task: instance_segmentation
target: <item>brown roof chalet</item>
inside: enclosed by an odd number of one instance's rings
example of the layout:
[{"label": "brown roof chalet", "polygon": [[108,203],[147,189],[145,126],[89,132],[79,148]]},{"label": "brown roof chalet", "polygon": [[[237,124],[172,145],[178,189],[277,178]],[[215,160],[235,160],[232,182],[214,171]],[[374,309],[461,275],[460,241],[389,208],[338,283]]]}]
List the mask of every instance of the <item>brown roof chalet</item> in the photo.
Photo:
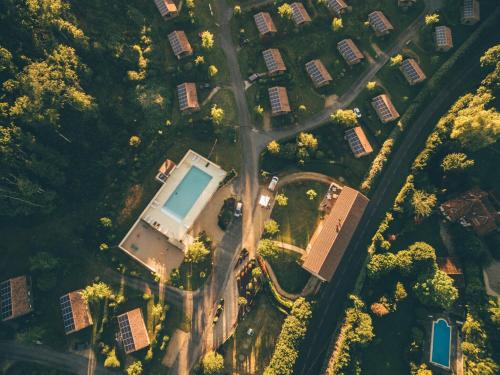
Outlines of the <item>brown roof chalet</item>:
[{"label": "brown roof chalet", "polygon": [[311,22],[311,19],[307,11],[302,3],[298,2],[293,2],[291,6],[293,12],[292,17],[294,22],[296,26],[300,26]]},{"label": "brown roof chalet", "polygon": [[373,152],[373,149],[361,126],[356,126],[345,131],[345,136],[354,155],[357,158],[367,155]]},{"label": "brown roof chalet", "polygon": [[273,34],[277,32],[277,30],[272,19],[270,14],[267,12],[260,12],[254,15],[254,20],[258,29],[260,36],[265,36],[269,34]]},{"label": "brown roof chalet", "polygon": [[262,52],[265,63],[269,73],[271,75],[283,73],[287,70],[281,54],[279,50],[274,48],[265,50]]},{"label": "brown roof chalet", "polygon": [[344,0],[327,0],[326,3],[328,9],[333,13],[340,16],[341,15],[347,11],[348,7]]},{"label": "brown roof chalet", "polygon": [[31,288],[31,282],[28,276],[20,276],[1,282],[0,285],[0,312],[1,320],[4,321],[10,320],[27,314],[33,311]]},{"label": "brown roof chalet", "polygon": [[117,317],[118,321],[120,337],[124,347],[124,349],[127,354],[143,349],[150,345],[150,341],[143,317],[142,312],[140,308],[132,310]]},{"label": "brown roof chalet", "polygon": [[271,112],[272,116],[275,116],[285,114],[291,112],[291,110],[288,98],[287,91],[285,87],[270,87],[268,91],[271,107]]},{"label": "brown roof chalet", "polygon": [[437,261],[438,269],[444,272],[448,275],[454,280],[455,286],[460,287],[464,286],[464,278],[462,270],[458,264],[456,259],[452,257],[439,257],[435,260]]},{"label": "brown roof chalet", "polygon": [[425,74],[417,62],[417,61],[412,58],[404,59],[401,65],[400,69],[404,76],[407,81],[410,85],[414,85],[426,79],[426,75]]},{"label": "brown roof chalet", "polygon": [[174,54],[178,59],[188,56],[192,55],[193,51],[191,46],[184,31],[174,31],[167,35]]},{"label": "brown roof chalet", "polygon": [[362,53],[352,40],[353,39],[345,39],[338,42],[337,47],[338,50],[342,56],[349,65],[353,65],[358,63],[365,57]]},{"label": "brown roof chalet", "polygon": [[157,7],[161,15],[165,18],[172,18],[178,15],[178,9],[175,3],[171,0],[155,0],[156,7]]},{"label": "brown roof chalet", "polygon": [[434,35],[436,50],[445,52],[452,48],[453,48],[453,44],[452,33],[450,28],[446,26],[437,26],[435,29]]},{"label": "brown roof chalet", "polygon": [[307,252],[304,256],[303,268],[315,276],[324,281],[330,281],[334,274],[342,259],[356,228],[362,217],[369,200],[359,192],[349,187],[344,187],[337,199],[332,209],[319,225],[307,248]]},{"label": "brown roof chalet", "polygon": [[480,4],[478,0],[464,0],[462,10],[461,19],[461,23],[467,25],[472,25],[480,21]]},{"label": "brown roof chalet", "polygon": [[377,35],[383,35],[387,34],[392,30],[394,29],[393,25],[392,25],[384,14],[380,11],[374,11],[368,15],[368,20],[370,25]]},{"label": "brown roof chalet", "polygon": [[376,112],[381,122],[385,123],[393,121],[399,118],[399,114],[393,104],[389,97],[385,94],[380,94],[382,95],[377,96],[372,99],[372,105]]},{"label": "brown roof chalet", "polygon": [[88,304],[81,294],[82,290],[77,290],[63,295],[60,299],[61,309],[63,320],[64,328],[66,335],[79,331],[93,324],[89,309]]},{"label": "brown roof chalet", "polygon": [[309,76],[313,82],[314,86],[318,88],[329,84],[332,80],[331,76],[322,62],[318,59],[307,62],[305,66],[307,72]]},{"label": "brown roof chalet", "polygon": [[187,82],[188,83],[183,83],[177,86],[177,90],[180,110],[181,112],[185,112],[190,111],[190,112],[195,111],[200,109],[197,96],[197,92],[195,83],[191,83]]}]

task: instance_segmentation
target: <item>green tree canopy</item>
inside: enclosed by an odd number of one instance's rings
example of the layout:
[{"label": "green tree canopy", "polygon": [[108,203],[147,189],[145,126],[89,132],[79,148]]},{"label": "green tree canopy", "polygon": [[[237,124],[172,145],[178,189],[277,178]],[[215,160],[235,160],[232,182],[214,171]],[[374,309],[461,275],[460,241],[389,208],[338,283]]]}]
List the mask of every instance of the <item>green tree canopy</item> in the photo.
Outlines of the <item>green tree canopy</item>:
[{"label": "green tree canopy", "polygon": [[353,110],[348,109],[342,110],[344,109],[340,109],[333,113],[332,113],[330,117],[332,121],[341,125],[348,127],[356,125],[357,121],[357,119],[356,115]]},{"label": "green tree canopy", "polygon": [[458,297],[458,291],[453,284],[453,280],[447,274],[437,269],[432,276],[428,278],[422,278],[414,285],[413,289],[417,297],[423,304],[440,307],[448,310],[454,303]]},{"label": "green tree canopy", "polygon": [[209,351],[211,352],[206,353],[202,361],[203,373],[206,375],[211,375],[220,374],[224,367],[224,358],[218,353],[214,351]]},{"label": "green tree canopy", "polygon": [[444,172],[454,172],[463,171],[473,166],[474,166],[474,160],[468,159],[468,156],[464,153],[450,153],[444,157],[441,166]]},{"label": "green tree canopy", "polygon": [[204,243],[198,239],[195,240],[195,241],[188,246],[185,257],[185,261],[189,263],[199,263],[203,261],[210,254],[210,250],[206,247]]}]

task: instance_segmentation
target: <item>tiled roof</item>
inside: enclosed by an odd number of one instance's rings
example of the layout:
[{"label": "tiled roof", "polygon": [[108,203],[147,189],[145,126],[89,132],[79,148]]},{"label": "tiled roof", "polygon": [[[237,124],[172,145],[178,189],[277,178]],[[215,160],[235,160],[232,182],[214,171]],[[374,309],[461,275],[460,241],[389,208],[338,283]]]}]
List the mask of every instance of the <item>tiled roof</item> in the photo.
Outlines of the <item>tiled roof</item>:
[{"label": "tiled roof", "polygon": [[200,108],[198,103],[197,92],[195,83],[183,83],[179,85],[178,84],[177,89],[178,96],[180,111],[190,110],[195,110]]},{"label": "tiled roof", "polygon": [[311,22],[311,19],[307,11],[302,3],[298,2],[293,2],[291,6],[293,13],[293,20],[296,25],[301,25],[305,23]]},{"label": "tiled roof", "polygon": [[149,335],[146,328],[141,309],[137,308],[117,317],[118,321],[121,339],[124,346],[124,349],[127,354],[140,350],[150,345]]},{"label": "tiled roof", "polygon": [[368,15],[368,18],[370,25],[374,31],[378,34],[384,34],[394,29],[393,25],[392,25],[383,13],[384,12],[378,11],[374,11]]},{"label": "tiled roof", "polygon": [[277,32],[277,30],[272,19],[270,14],[267,12],[260,12],[254,15],[254,20],[258,29],[258,30],[261,35],[265,35],[269,33],[273,33]]},{"label": "tiled roof", "polygon": [[452,33],[450,28],[446,26],[437,26],[435,29],[435,40],[436,46],[437,48],[448,49],[453,47]]},{"label": "tiled roof", "polygon": [[346,8],[347,10],[347,4],[343,1],[345,0],[327,0],[326,4],[329,10],[334,13],[338,15],[340,15],[345,12]]},{"label": "tiled roof", "polygon": [[480,4],[478,0],[464,0],[462,10],[462,22],[465,23],[474,23],[480,20]]},{"label": "tiled roof", "polygon": [[340,53],[347,63],[351,65],[359,62],[364,56],[359,49],[354,43],[351,39],[345,39],[338,42],[337,47]]},{"label": "tiled roof", "polygon": [[20,276],[1,282],[0,285],[0,302],[1,320],[6,321],[29,313],[33,311],[30,280],[27,276]]},{"label": "tiled roof", "polygon": [[282,58],[280,51],[277,49],[272,48],[265,50],[262,52],[265,63],[269,73],[271,74],[280,73],[286,71],[286,67]]},{"label": "tiled roof", "polygon": [[458,265],[456,259],[451,257],[438,257],[436,260],[439,269],[449,275],[459,275],[463,274],[462,270],[461,269]]},{"label": "tiled roof", "polygon": [[175,55],[179,57],[183,54],[192,54],[192,48],[190,44],[184,31],[172,31],[168,36],[169,41]]},{"label": "tiled roof", "polygon": [[173,14],[177,14],[177,7],[175,3],[171,0],[155,0],[155,3],[161,15],[165,17]]},{"label": "tiled roof", "polygon": [[389,97],[385,94],[380,95],[372,99],[372,105],[381,121],[385,123],[392,121],[399,118],[399,114],[393,104]]},{"label": "tiled roof", "polygon": [[304,260],[303,268],[325,281],[330,281],[342,259],[355,230],[363,215],[365,209],[368,203],[368,199],[359,192],[349,187],[344,187],[339,195],[330,212],[323,220],[313,238],[308,246],[308,250]]},{"label": "tiled roof", "polygon": [[82,290],[77,290],[64,295],[60,299],[65,333],[68,334],[79,331],[91,325],[92,325],[92,318],[87,303],[81,294]]},{"label": "tiled roof", "polygon": [[307,62],[305,66],[308,74],[311,79],[316,87],[320,87],[326,84],[329,84],[332,80],[331,76],[322,62],[318,59]]},{"label": "tiled roof", "polygon": [[268,91],[271,107],[272,114],[275,115],[286,113],[291,111],[288,98],[287,91],[285,87],[270,87]]},{"label": "tiled roof", "polygon": [[411,84],[414,84],[422,81],[426,79],[426,76],[417,62],[411,58],[403,60],[400,68],[407,81]]},{"label": "tiled roof", "polygon": [[345,136],[352,151],[356,157],[359,157],[367,155],[373,152],[373,149],[363,130],[360,125],[355,127],[347,130],[346,129]]}]

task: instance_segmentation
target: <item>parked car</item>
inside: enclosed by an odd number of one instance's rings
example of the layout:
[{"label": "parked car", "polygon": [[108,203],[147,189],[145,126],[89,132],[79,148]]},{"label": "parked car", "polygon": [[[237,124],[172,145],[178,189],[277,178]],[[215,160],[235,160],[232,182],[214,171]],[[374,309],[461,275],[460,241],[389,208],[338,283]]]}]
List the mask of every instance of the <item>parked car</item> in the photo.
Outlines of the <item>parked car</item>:
[{"label": "parked car", "polygon": [[357,118],[361,118],[362,116],[360,109],[357,107],[353,109],[353,111],[355,114]]},{"label": "parked car", "polygon": [[234,216],[237,217],[241,217],[242,215],[243,206],[242,202],[238,202],[235,209]]},{"label": "parked car", "polygon": [[278,183],[279,179],[277,176],[273,176],[275,177],[272,177],[271,181],[268,187],[268,189],[272,192],[274,192]]}]

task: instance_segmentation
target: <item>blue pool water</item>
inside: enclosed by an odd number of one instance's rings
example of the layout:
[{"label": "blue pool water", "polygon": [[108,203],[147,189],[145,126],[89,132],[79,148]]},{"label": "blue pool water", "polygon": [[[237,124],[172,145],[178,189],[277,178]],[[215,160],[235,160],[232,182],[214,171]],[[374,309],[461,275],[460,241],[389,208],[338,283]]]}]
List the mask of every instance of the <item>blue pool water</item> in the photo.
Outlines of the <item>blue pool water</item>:
[{"label": "blue pool water", "polygon": [[431,362],[449,368],[450,363],[450,344],[451,328],[443,318],[433,322],[433,335],[432,339],[433,341],[431,357]]},{"label": "blue pool water", "polygon": [[180,220],[184,219],[208,184],[212,178],[209,174],[194,166],[189,170],[173,192],[163,206],[163,210],[177,219]]}]

